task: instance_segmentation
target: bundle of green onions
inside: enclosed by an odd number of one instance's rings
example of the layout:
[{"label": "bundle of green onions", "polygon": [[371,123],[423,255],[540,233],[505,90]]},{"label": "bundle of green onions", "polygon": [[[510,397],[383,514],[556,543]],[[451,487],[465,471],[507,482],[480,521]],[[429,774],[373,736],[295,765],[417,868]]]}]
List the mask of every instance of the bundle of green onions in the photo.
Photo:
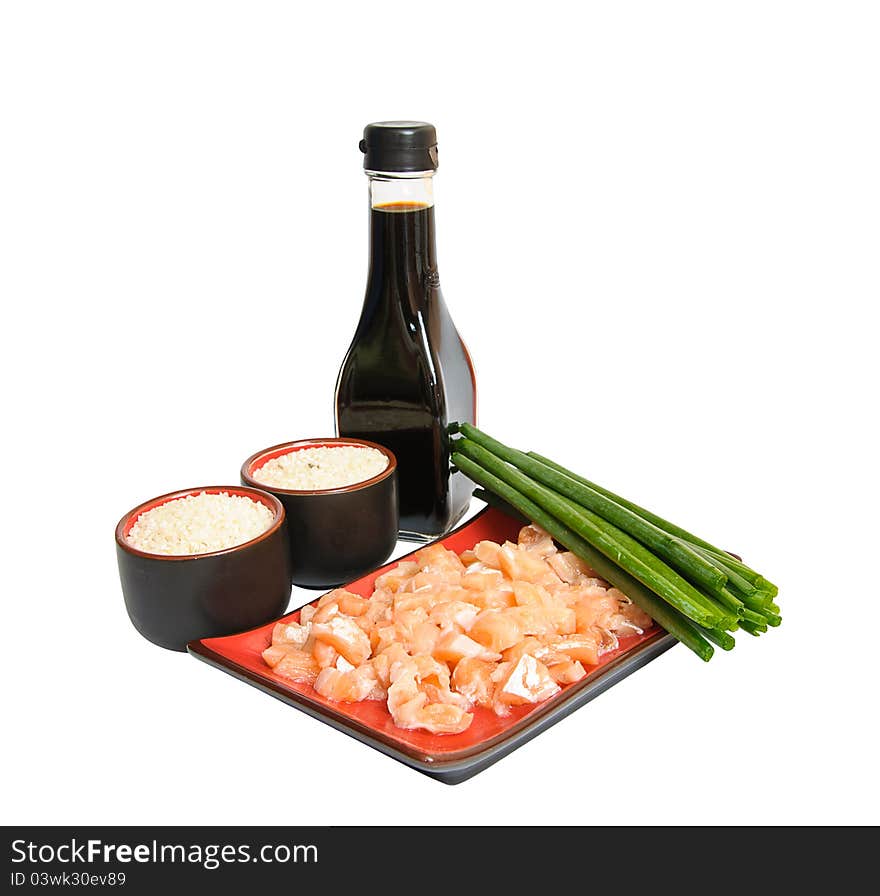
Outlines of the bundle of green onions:
[{"label": "bundle of green onions", "polygon": [[502,444],[470,424],[452,424],[451,431],[461,436],[453,441],[452,464],[484,489],[490,502],[506,505],[542,528],[648,613],[655,621],[707,662],[715,652],[709,641],[728,651],[736,643],[730,633],[739,629],[756,636],[781,623],[780,609],[774,601],[779,589],[761,575],[725,551],[534,452],[525,453]]}]

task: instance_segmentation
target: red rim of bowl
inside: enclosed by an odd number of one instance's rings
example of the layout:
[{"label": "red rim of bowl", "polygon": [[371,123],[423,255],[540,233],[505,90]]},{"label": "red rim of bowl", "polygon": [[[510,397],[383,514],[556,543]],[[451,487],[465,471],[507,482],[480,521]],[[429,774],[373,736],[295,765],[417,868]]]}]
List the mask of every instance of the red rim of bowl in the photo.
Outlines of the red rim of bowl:
[{"label": "red rim of bowl", "polygon": [[[352,492],[374,485],[391,475],[396,469],[397,463],[395,455],[388,449],[380,444],[365,440],[342,437],[304,439],[282,443],[259,451],[250,456],[241,466],[241,478],[252,488],[282,495],[328,495]],[[344,446],[373,448],[384,454],[388,461],[387,467],[375,476],[369,479],[336,488],[303,490],[286,489],[260,482],[252,477],[252,471],[272,459],[302,449],[316,447],[346,447]]]},{"label": "red rim of bowl", "polygon": [[[253,545],[267,538],[279,529],[285,518],[284,507],[274,495],[262,489],[246,486],[237,485],[233,486],[206,486],[180,490],[156,497],[145,502],[123,515],[116,527],[115,536],[117,544],[129,553],[145,558],[174,561],[191,560],[228,554]],[[223,492],[256,500],[273,511],[273,522],[268,528],[253,539],[221,550],[194,554],[161,554],[146,552],[136,548],[128,542],[126,537],[137,518],[147,511],[180,498],[197,495],[202,493],[217,494]]]}]

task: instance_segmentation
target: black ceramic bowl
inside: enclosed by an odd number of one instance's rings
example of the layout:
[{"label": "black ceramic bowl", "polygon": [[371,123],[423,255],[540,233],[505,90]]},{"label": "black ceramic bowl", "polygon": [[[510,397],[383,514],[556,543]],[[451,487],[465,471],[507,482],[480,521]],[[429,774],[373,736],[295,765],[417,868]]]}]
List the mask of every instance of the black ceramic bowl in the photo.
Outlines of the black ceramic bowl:
[{"label": "black ceramic bowl", "polygon": [[[117,525],[115,534],[118,565],[126,607],[133,625],[145,638],[162,647],[183,652],[188,642],[200,638],[228,635],[264,624],[282,614],[290,601],[291,585],[287,530],[284,508],[278,500],[264,491],[236,486],[211,486],[173,492],[148,501],[125,514]],[[248,542],[220,551],[189,555],[170,555],[146,553],[131,546],[125,538],[140,515],[164,503],[203,492],[214,494],[222,492],[247,497],[266,505],[273,512],[273,522],[267,530]]]},{"label": "black ceramic bowl", "polygon": [[[351,581],[381,565],[394,549],[398,535],[398,505],[396,460],[392,452],[380,445],[367,441],[345,438],[304,439],[281,444],[255,453],[241,467],[241,480],[247,486],[267,491],[280,500],[286,510],[293,584],[309,588],[327,588]],[[319,490],[289,490],[267,485],[254,479],[252,474],[269,460],[297,450],[318,447],[339,447],[344,446],[367,447],[381,451],[388,459],[388,466],[378,475],[368,480],[339,488]]]}]

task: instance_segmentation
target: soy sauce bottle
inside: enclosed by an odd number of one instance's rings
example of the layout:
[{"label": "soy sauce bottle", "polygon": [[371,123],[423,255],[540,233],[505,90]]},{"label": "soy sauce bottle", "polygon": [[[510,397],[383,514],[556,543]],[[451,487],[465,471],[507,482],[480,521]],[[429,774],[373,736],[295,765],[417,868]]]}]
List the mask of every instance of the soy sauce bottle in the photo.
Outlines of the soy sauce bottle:
[{"label": "soy sauce bottle", "polygon": [[476,388],[471,358],[455,327],[441,293],[436,259],[433,176],[438,166],[436,132],[431,124],[412,121],[387,121],[367,125],[361,145],[370,190],[370,264],[364,305],[354,338],[340,370],[336,391],[336,427],[338,435],[373,440],[393,450],[398,462],[401,538],[425,542],[450,530],[468,507],[472,484],[460,473],[450,474],[450,443],[447,427],[450,421],[475,422]]}]

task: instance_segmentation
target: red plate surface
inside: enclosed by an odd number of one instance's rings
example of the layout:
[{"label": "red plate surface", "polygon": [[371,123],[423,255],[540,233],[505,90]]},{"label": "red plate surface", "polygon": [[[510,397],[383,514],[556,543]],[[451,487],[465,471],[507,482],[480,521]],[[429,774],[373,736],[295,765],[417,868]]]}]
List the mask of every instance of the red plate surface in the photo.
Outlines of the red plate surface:
[{"label": "red plate surface", "polygon": [[[643,635],[621,639],[619,648],[603,656],[598,666],[588,667],[589,674],[579,682],[564,686],[558,694],[541,704],[515,707],[508,717],[500,717],[487,708],[475,707],[472,725],[463,733],[452,735],[439,735],[420,730],[399,729],[393,723],[383,701],[366,701],[352,704],[332,702],[321,696],[309,684],[292,682],[277,675],[262,661],[261,652],[270,644],[273,622],[237,635],[193,641],[189,646],[190,651],[199,657],[355,735],[376,741],[420,764],[446,763],[468,757],[494,746],[507,737],[517,734],[555,709],[560,702],[569,702],[576,692],[589,688],[608,666],[647,641],[655,641],[664,634],[657,626]],[[522,523],[493,508],[488,508],[439,542],[459,554],[482,540],[515,541]],[[407,557],[402,557],[344,587],[367,598],[372,595],[374,579]],[[280,618],[286,621],[299,621],[298,610]]]}]

